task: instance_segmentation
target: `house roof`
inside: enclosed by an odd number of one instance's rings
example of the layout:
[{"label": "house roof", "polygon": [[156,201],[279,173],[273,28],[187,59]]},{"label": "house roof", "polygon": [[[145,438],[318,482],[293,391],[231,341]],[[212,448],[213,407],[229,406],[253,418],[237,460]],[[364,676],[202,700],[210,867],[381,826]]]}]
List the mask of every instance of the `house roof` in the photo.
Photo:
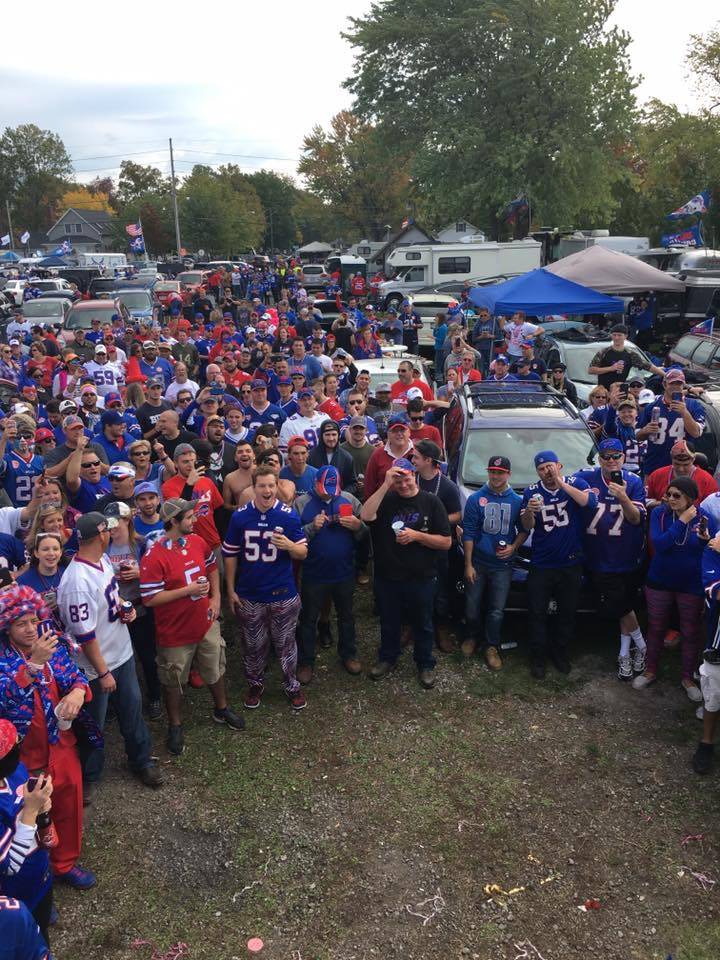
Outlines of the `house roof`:
[{"label": "house roof", "polygon": [[378,250],[373,252],[370,256],[374,259],[378,259],[385,254],[389,248],[399,245],[402,238],[404,236],[414,228],[425,234],[429,242],[435,242],[436,238],[428,231],[415,221],[409,223],[404,227],[393,237],[388,241]]},{"label": "house roof", "polygon": [[448,230],[455,230],[455,225],[460,222],[465,223],[466,227],[471,229],[472,231],[476,231],[479,229],[468,220],[458,217],[452,221],[441,228],[438,232],[442,233]]},{"label": "house roof", "polygon": [[[105,210],[88,210],[69,207],[49,229],[47,235],[57,228],[63,220],[71,214],[73,222],[79,220],[87,224],[91,229],[89,233],[93,232],[92,227],[101,235],[108,233],[113,216]],[[76,235],[74,239],[79,239],[81,235]]]}]

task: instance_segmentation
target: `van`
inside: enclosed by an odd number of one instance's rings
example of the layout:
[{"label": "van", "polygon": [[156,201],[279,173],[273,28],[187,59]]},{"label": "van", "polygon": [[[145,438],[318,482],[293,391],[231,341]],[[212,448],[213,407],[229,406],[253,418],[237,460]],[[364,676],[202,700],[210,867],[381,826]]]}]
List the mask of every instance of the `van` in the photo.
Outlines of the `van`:
[{"label": "van", "polygon": [[386,268],[394,271],[393,278],[379,284],[380,308],[386,311],[391,305],[396,307],[415,290],[449,281],[479,280],[502,275],[518,275],[540,267],[542,245],[533,238],[507,242],[420,244],[396,247],[386,259]]},{"label": "van", "polygon": [[75,258],[79,267],[93,267],[100,270],[110,271],[125,268],[129,265],[125,253],[117,253],[111,252],[105,253],[99,252],[97,253],[78,253]]},{"label": "van", "polygon": [[364,258],[348,255],[333,255],[328,257],[325,266],[327,273],[331,275],[336,272],[340,272],[341,276],[340,281],[341,290],[345,293],[349,293],[349,287],[350,277],[354,274],[360,273],[363,277],[367,277],[367,264]]}]

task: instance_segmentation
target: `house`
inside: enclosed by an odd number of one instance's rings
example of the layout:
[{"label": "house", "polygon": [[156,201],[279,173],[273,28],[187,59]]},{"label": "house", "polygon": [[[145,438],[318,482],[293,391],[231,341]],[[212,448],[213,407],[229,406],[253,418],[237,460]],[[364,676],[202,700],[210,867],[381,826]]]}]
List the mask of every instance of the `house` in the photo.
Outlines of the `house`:
[{"label": "house", "polygon": [[92,253],[112,249],[111,239],[113,216],[105,210],[81,210],[70,207],[66,210],[48,232],[42,246],[48,250],[54,249],[64,241],[70,241],[75,252]]},{"label": "house", "polygon": [[377,252],[381,250],[386,244],[388,240],[378,241],[369,241],[365,239],[352,244],[345,250],[345,254],[358,257],[362,257],[369,262]]},{"label": "house", "polygon": [[458,220],[450,223],[438,232],[437,237],[439,243],[454,243],[463,241],[465,238],[478,237],[484,239],[484,232],[466,220]]},{"label": "house", "polygon": [[[367,263],[367,272],[369,276],[379,270],[384,271],[386,258],[396,247],[422,243],[433,243],[437,242],[436,238],[429,232],[423,229],[416,221],[408,220],[396,235],[381,245],[380,249],[373,251],[366,257]],[[357,254],[364,257],[364,254]]]}]

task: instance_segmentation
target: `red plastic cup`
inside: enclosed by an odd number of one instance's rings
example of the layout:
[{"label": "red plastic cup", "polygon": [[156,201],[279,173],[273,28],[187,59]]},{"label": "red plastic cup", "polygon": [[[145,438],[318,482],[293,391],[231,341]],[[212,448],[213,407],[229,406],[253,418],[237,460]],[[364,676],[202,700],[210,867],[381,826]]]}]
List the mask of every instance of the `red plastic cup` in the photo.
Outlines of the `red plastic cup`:
[{"label": "red plastic cup", "polygon": [[353,509],[352,504],[348,503],[341,503],[338,507],[338,513],[339,517],[351,517],[353,514]]}]

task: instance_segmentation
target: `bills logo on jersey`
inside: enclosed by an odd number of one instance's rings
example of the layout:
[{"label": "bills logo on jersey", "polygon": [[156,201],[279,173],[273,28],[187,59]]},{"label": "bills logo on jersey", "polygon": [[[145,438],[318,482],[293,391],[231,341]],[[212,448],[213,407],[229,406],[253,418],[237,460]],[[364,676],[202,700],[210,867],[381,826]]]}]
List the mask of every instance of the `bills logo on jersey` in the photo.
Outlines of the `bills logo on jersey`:
[{"label": "bills logo on jersey", "polygon": [[194,510],[196,517],[206,517],[210,515],[210,510],[211,498],[209,493],[203,493],[198,495],[198,497],[193,497],[195,508]]}]

